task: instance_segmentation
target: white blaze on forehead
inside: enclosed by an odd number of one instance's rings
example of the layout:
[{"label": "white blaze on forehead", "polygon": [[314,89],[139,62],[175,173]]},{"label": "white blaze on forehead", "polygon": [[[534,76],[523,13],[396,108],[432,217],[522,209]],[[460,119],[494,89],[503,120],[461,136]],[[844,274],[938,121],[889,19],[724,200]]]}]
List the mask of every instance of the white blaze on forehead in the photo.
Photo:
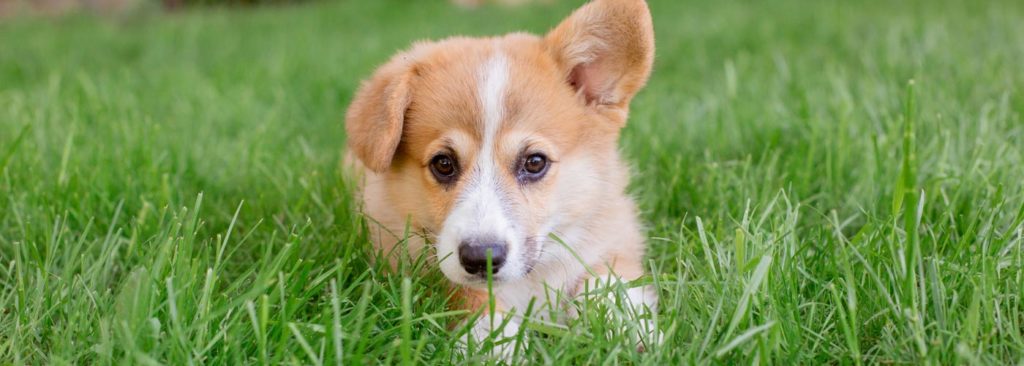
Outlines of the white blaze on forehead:
[{"label": "white blaze on forehead", "polygon": [[483,126],[481,148],[477,155],[475,164],[476,172],[475,176],[478,183],[471,188],[492,185],[497,190],[497,180],[494,161],[495,157],[494,148],[496,136],[504,115],[504,102],[509,71],[506,57],[499,50],[480,67],[478,78],[478,96]]},{"label": "white blaze on forehead", "polygon": [[483,138],[483,150],[489,150],[493,148],[493,142],[504,113],[504,99],[509,71],[506,57],[499,51],[488,60],[481,68],[479,77],[480,81],[478,92],[482,113],[484,129]]},{"label": "white blaze on forehead", "polygon": [[495,244],[502,243],[508,245],[505,263],[499,272],[499,277],[524,273],[525,265],[522,258],[524,239],[516,233],[515,228],[508,215],[500,178],[500,168],[496,163],[495,147],[498,131],[505,116],[505,99],[509,77],[508,59],[498,50],[479,66],[477,78],[477,96],[479,105],[482,130],[480,150],[476,155],[476,159],[465,166],[465,187],[445,221],[438,239],[438,256],[442,258],[441,269],[450,278],[457,281],[468,277],[458,260],[458,246],[463,242],[490,241]]}]

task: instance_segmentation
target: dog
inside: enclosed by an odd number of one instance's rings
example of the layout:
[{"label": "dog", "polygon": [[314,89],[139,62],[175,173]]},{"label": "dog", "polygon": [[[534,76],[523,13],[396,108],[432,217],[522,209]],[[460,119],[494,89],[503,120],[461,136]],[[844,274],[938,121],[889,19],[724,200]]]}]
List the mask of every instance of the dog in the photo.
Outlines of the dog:
[{"label": "dog", "polygon": [[[362,178],[359,193],[363,213],[369,217],[372,241],[380,253],[408,252],[413,257],[426,250],[449,282],[458,306],[484,313],[470,328],[467,341],[483,341],[489,337],[513,337],[519,332],[525,311],[532,301],[581,296],[589,289],[623,286],[627,303],[639,314],[656,311],[657,293],[653,287],[628,285],[644,275],[645,238],[635,202],[625,193],[630,174],[618,151],[617,140],[627,120],[631,99],[647,82],[654,59],[654,34],[650,12],[644,0],[595,0],[582,6],[544,36],[516,33],[487,38],[454,37],[434,42],[420,42],[391,58],[360,85],[346,113],[347,150]],[[391,254],[387,258],[393,265],[403,257]]]}]

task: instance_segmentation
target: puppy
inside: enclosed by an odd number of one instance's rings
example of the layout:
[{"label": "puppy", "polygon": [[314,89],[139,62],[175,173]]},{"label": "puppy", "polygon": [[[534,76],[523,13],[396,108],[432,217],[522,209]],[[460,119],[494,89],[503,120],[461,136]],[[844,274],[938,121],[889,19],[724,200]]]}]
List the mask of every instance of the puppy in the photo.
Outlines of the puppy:
[{"label": "puppy", "polygon": [[[485,312],[468,336],[480,342],[489,336],[514,337],[531,301],[578,296],[585,290],[635,280],[644,274],[645,239],[634,202],[624,193],[630,175],[617,150],[617,140],[626,122],[631,99],[645,84],[653,65],[654,43],[651,15],[644,0],[596,0],[581,7],[544,37],[521,33],[489,38],[455,37],[435,42],[420,42],[393,57],[360,86],[347,112],[346,123],[349,151],[364,172],[360,197],[375,244],[382,253],[397,253],[396,245],[414,256],[426,249],[449,281],[458,301],[456,305]],[[627,288],[625,299],[638,313],[656,310],[657,294],[650,286]],[[407,227],[415,235],[404,242]],[[390,255],[392,265],[403,256]],[[492,292],[488,292],[488,278],[492,278]],[[492,294],[495,306],[489,309]]]}]

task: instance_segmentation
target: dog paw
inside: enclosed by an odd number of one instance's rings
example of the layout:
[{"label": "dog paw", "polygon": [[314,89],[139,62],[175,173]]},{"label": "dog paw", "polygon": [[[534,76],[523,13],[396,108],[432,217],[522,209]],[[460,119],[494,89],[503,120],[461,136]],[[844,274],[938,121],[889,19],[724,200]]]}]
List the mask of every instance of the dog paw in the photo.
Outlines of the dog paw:
[{"label": "dog paw", "polygon": [[471,349],[477,352],[486,352],[490,358],[507,363],[511,362],[516,353],[516,349],[521,345],[525,348],[525,334],[520,340],[519,335],[521,326],[520,322],[509,315],[497,311],[493,317],[489,314],[479,317],[474,323],[467,334],[462,338],[458,345],[462,353],[468,356]]},{"label": "dog paw", "polygon": [[[658,296],[656,289],[651,285],[625,288],[625,283],[613,277],[613,280],[597,279],[592,282],[590,295],[587,295],[590,301],[605,302],[611,310],[605,315],[618,324],[637,351],[642,352],[654,348],[661,344],[662,333],[658,329],[654,316],[657,312]],[[571,306],[567,313],[571,317],[579,316],[578,309]]]}]

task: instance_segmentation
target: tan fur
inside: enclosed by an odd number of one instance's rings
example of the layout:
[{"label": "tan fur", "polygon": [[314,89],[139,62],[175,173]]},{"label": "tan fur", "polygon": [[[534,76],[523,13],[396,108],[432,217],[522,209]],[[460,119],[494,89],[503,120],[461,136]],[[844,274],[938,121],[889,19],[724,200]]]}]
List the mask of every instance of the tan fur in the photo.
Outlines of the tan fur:
[{"label": "tan fur", "polygon": [[[591,273],[612,274],[629,281],[643,275],[644,238],[634,202],[625,194],[629,173],[617,150],[618,133],[625,123],[631,98],[645,83],[652,66],[654,50],[650,14],[642,0],[597,0],[579,9],[544,38],[521,33],[491,38],[455,38],[417,45],[386,63],[359,89],[346,117],[350,151],[367,169],[362,194],[364,213],[375,222],[369,226],[375,243],[384,253],[398,253],[390,258],[393,263],[404,258],[405,252],[394,249],[408,224],[416,236],[408,243],[409,254],[416,255],[433,243],[475,172],[468,168],[451,188],[439,185],[428,168],[431,158],[442,149],[452,148],[461,164],[489,158],[500,173],[496,177],[507,213],[527,239],[521,260],[530,262],[532,270],[500,283],[496,291],[498,310],[522,309],[547,286],[572,295]],[[496,134],[493,157],[481,156],[485,116],[477,94],[481,65],[498,56],[507,60],[508,81],[503,92],[502,119]],[[512,169],[526,147],[543,152],[553,162],[543,179],[526,185],[516,181]],[[487,303],[485,290],[479,286],[459,285],[452,281],[463,306],[475,308]],[[547,238],[550,233],[560,236],[585,263],[577,263],[561,245]]]}]

